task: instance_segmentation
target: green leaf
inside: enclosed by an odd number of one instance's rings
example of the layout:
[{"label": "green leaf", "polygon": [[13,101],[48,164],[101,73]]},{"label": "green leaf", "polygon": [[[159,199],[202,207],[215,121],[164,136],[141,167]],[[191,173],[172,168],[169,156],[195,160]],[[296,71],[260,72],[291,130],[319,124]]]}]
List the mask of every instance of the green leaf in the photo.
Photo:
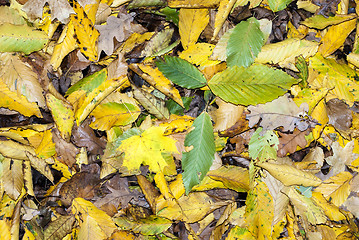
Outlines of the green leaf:
[{"label": "green leaf", "polygon": [[48,41],[48,37],[46,33],[35,29],[26,25],[15,25],[8,23],[4,23],[0,25],[0,52],[22,52],[26,54],[30,54],[32,52],[40,50],[45,46]]},{"label": "green leaf", "polygon": [[209,170],[213,162],[215,151],[215,146],[214,139],[213,128],[210,117],[207,113],[203,113],[195,119],[192,126],[194,128],[191,132],[186,135],[185,142],[185,147],[189,148],[190,151],[183,153],[182,163],[182,167],[184,171],[183,176],[183,181],[186,191],[186,195],[191,190],[193,186],[197,184],[202,180]]},{"label": "green leaf", "polygon": [[231,67],[236,65],[241,66],[247,67],[251,65],[254,61],[261,49],[264,43],[264,34],[260,29],[260,25],[257,19],[253,17],[245,21],[243,21],[237,24],[229,38],[227,49],[227,64]]},{"label": "green leaf", "polygon": [[171,99],[170,98],[167,102],[166,100],[166,106],[171,114],[182,115],[184,114],[184,109],[189,110],[190,105],[194,97],[182,97],[183,104],[185,108],[184,108],[177,103]]},{"label": "green leaf", "polygon": [[185,88],[192,89],[199,88],[205,86],[207,82],[206,78],[203,75],[197,68],[187,61],[177,57],[165,56],[165,62],[160,61],[156,62],[158,68],[164,75],[166,77],[174,83],[180,86]]},{"label": "green leaf", "polygon": [[268,0],[268,3],[270,8],[273,12],[277,12],[282,10],[286,8],[288,4],[292,2],[292,0]]},{"label": "green leaf", "polygon": [[88,93],[100,86],[107,78],[107,73],[106,69],[102,69],[102,70],[95,73],[82,79],[68,89],[65,96],[67,96],[76,91],[80,89],[86,91],[84,92]]},{"label": "green leaf", "polygon": [[259,127],[252,136],[250,140],[248,149],[249,155],[250,158],[255,159],[259,158],[260,162],[269,159],[276,159],[277,157],[277,152],[278,148],[279,140],[277,136],[274,132],[275,131],[266,131],[263,135],[262,130],[262,129],[263,128]]},{"label": "green leaf", "polygon": [[247,105],[255,105],[261,103],[265,103],[273,100],[287,92],[291,85],[297,83],[297,80],[280,70],[275,70],[264,65],[253,65],[248,68],[234,66],[216,74],[208,83],[208,85],[214,94],[226,101],[236,104]]}]

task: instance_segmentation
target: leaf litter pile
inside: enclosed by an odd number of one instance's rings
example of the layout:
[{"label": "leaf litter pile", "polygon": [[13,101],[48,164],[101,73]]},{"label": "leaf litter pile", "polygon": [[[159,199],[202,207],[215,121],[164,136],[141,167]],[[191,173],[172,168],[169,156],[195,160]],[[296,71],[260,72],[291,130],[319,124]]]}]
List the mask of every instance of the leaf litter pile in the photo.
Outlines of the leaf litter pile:
[{"label": "leaf litter pile", "polygon": [[1,0],[0,13],[0,206],[0,239],[308,239],[358,239],[359,195],[359,75],[359,36],[357,21],[359,9],[354,1],[298,0],[185,0],[57,0]]}]

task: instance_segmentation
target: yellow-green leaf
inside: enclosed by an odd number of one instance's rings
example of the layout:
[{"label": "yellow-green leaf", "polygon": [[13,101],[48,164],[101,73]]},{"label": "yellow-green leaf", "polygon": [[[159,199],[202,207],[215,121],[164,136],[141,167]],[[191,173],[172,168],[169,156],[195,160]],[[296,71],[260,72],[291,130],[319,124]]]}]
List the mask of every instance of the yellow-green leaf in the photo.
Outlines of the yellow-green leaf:
[{"label": "yellow-green leaf", "polygon": [[246,200],[246,212],[244,216],[249,230],[256,239],[260,239],[262,240],[266,239],[271,236],[272,231],[271,230],[272,226],[271,226],[273,219],[273,212],[274,210],[272,197],[269,192],[268,188],[264,182],[259,179],[255,181],[255,187],[252,188]]},{"label": "yellow-green leaf", "polygon": [[32,52],[40,50],[45,46],[48,40],[48,36],[45,32],[37,30],[34,28],[27,25],[15,25],[8,23],[0,24],[0,52],[22,52],[26,54],[30,54]]},{"label": "yellow-green leaf", "polygon": [[350,106],[355,101],[359,100],[359,86],[355,79],[357,75],[357,72],[345,64],[340,64],[333,59],[327,59],[320,55],[321,54],[317,54],[309,59],[309,67],[315,70],[318,74],[313,78],[309,78],[308,82],[312,88],[318,89],[323,88],[331,89],[329,92],[328,97],[333,98],[337,97],[337,98],[345,100]]},{"label": "yellow-green leaf", "polygon": [[105,130],[110,130],[114,126],[124,126],[129,124],[135,121],[141,113],[141,109],[136,105],[125,103],[122,104],[114,102],[108,102],[110,103],[105,103],[98,106],[92,111],[91,115],[95,117],[95,119],[90,125],[92,128],[104,131]]},{"label": "yellow-green leaf", "polygon": [[47,104],[51,112],[57,127],[60,131],[61,135],[65,140],[69,140],[71,135],[72,128],[74,124],[74,113],[71,106],[68,104],[57,98],[51,94],[47,93],[46,96]]}]

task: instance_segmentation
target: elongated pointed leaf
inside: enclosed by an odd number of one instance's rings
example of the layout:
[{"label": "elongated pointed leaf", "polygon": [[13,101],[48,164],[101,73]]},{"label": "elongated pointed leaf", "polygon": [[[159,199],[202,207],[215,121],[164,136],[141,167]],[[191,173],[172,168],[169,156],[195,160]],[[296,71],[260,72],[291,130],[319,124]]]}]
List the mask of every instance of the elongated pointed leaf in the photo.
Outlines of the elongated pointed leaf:
[{"label": "elongated pointed leaf", "polygon": [[243,21],[236,26],[233,31],[229,39],[227,47],[227,64],[230,66],[234,66],[234,65],[247,67],[251,65],[254,61],[261,49],[264,43],[264,35],[260,29],[260,25],[258,21],[253,17],[245,21]]},{"label": "elongated pointed leaf", "polygon": [[48,36],[45,32],[36,30],[35,28],[30,27],[26,25],[14,25],[9,23],[5,23],[0,25],[0,52],[22,52],[26,54],[36,51],[41,50],[46,44],[48,40]]},{"label": "elongated pointed leaf", "polygon": [[185,60],[176,57],[164,56],[165,62],[156,62],[158,69],[169,79],[174,83],[180,86],[185,88],[192,89],[199,88],[205,86],[207,82],[206,79],[200,71],[194,66]]},{"label": "elongated pointed leaf", "polygon": [[209,86],[213,93],[228,102],[244,105],[254,105],[271,101],[285,93],[289,87],[298,81],[282,71],[273,69],[263,65],[254,65],[248,68],[234,66],[230,68],[228,68],[224,71],[215,75],[208,83]]},{"label": "elongated pointed leaf", "polygon": [[215,148],[213,129],[210,117],[207,113],[203,113],[198,117],[196,118],[192,126],[194,129],[189,133],[187,135],[185,139],[185,146],[191,150],[183,153],[182,163],[182,167],[184,171],[183,176],[183,180],[185,188],[187,193],[191,190],[193,186],[197,184],[202,180],[209,170],[214,158]]},{"label": "elongated pointed leaf", "polygon": [[165,101],[141,89],[133,86],[134,90],[133,91],[134,97],[149,113],[153,115],[159,119],[168,119],[170,115],[168,110],[165,105]]}]

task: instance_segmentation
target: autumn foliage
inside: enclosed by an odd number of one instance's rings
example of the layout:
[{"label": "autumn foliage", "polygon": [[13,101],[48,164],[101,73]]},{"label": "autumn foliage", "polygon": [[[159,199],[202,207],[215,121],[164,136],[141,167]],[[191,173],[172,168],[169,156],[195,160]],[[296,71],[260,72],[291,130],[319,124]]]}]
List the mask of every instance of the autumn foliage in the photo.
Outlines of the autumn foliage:
[{"label": "autumn foliage", "polygon": [[249,0],[151,0],[11,0],[0,3],[0,239],[305,239],[358,239],[359,195],[359,108],[359,89],[357,68],[359,68],[358,9],[355,1]]}]

